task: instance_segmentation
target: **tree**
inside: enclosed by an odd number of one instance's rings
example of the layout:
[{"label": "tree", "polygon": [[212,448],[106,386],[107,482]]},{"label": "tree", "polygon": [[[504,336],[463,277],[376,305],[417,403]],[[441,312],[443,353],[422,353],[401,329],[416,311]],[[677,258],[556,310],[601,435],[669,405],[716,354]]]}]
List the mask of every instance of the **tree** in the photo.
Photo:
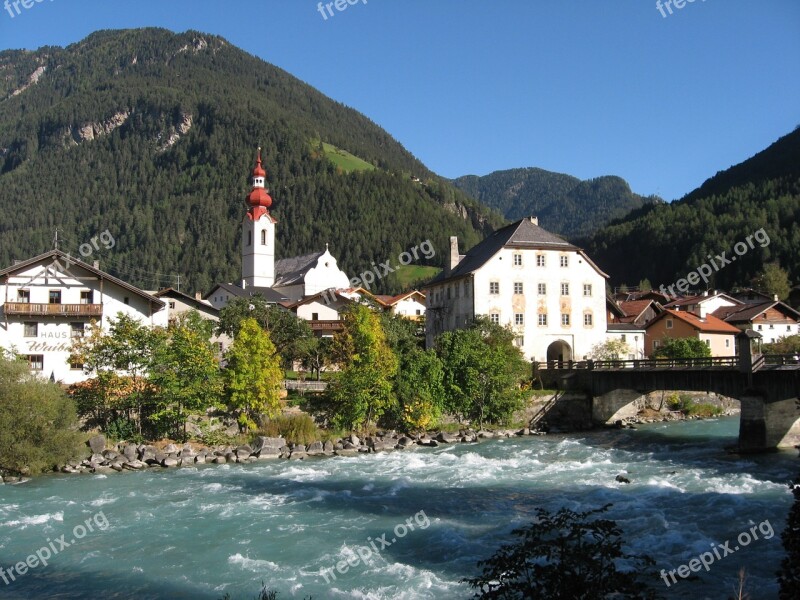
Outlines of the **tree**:
[{"label": "tree", "polygon": [[782,337],[772,343],[763,344],[762,349],[764,354],[796,354],[800,353],[800,335],[796,334],[794,335]]},{"label": "tree", "polygon": [[[650,557],[626,554],[622,550],[622,531],[614,521],[593,517],[607,511],[610,504],[599,509],[583,512],[577,512],[564,508],[553,514],[544,509],[537,509],[537,519],[533,524],[510,532],[520,540],[501,547],[491,558],[478,562],[483,571],[479,576],[463,580],[476,590],[474,598],[501,599],[505,600],[516,599],[543,598],[558,600],[604,600],[610,597],[629,599],[657,598],[656,592],[648,587],[650,579],[659,579],[654,575],[649,577],[647,572],[654,563]],[[624,560],[635,567],[633,572],[621,572],[616,564]]]},{"label": "tree", "polygon": [[444,405],[444,374],[442,362],[433,350],[415,350],[401,356],[399,369],[395,381],[395,392],[398,402],[396,411],[399,423],[408,431],[425,430],[436,426],[441,418]]},{"label": "tree", "polygon": [[328,390],[328,395],[333,412],[332,417],[337,426],[354,430],[358,428],[368,429],[395,401],[393,390],[393,380],[398,368],[397,358],[388,344],[379,316],[364,305],[352,305],[343,314],[343,330],[334,336],[334,355],[343,368],[336,374]]},{"label": "tree", "polygon": [[649,279],[645,278],[644,277],[639,283],[637,287],[640,292],[647,292],[652,290],[652,285]]},{"label": "tree", "polygon": [[662,340],[660,345],[653,355],[656,358],[671,358],[675,359],[690,358],[702,358],[711,356],[711,351],[707,344],[703,341],[697,338],[671,338],[667,337]]},{"label": "tree", "polygon": [[285,361],[290,363],[300,357],[302,342],[313,335],[310,327],[306,321],[299,318],[285,308],[267,303],[263,296],[258,295],[248,298],[237,298],[230,301],[220,312],[219,322],[217,328],[218,333],[227,335],[235,338],[246,319],[254,319],[264,330],[268,331],[276,351]]},{"label": "tree", "polygon": [[438,353],[443,363],[446,409],[462,420],[475,421],[481,428],[485,422],[506,423],[523,404],[523,395],[519,387],[520,382],[527,374],[529,366],[514,343],[515,334],[510,330],[490,322],[486,319],[477,319],[469,329],[446,332],[437,339]]},{"label": "tree", "polygon": [[77,432],[77,420],[74,403],[61,389],[58,385],[31,375],[26,362],[0,356],[0,470],[22,475],[37,474],[65,464],[67,460],[76,456],[79,451],[80,436]]},{"label": "tree", "polygon": [[789,277],[787,271],[781,268],[779,264],[772,262],[764,265],[762,270],[753,281],[754,287],[760,291],[770,295],[777,295],[780,301],[788,298],[791,288]]},{"label": "tree", "polygon": [[325,337],[318,337],[312,336],[301,339],[297,346],[300,361],[303,368],[307,371],[311,371],[312,375],[316,377],[318,382],[321,378],[321,372],[332,363],[332,342],[331,338]]},{"label": "tree", "polygon": [[282,374],[278,355],[268,333],[264,331],[255,319],[249,318],[242,321],[233,343],[226,354],[227,366],[224,372],[226,392],[229,408],[236,413],[240,428],[245,431],[256,427],[255,419],[260,415],[274,416],[278,412],[280,403],[279,397]]},{"label": "tree", "polygon": [[591,355],[594,360],[615,360],[624,359],[631,354],[632,350],[628,344],[620,339],[609,339],[604,342],[594,345],[591,350]]},{"label": "tree", "polygon": [[780,585],[779,600],[796,600],[800,592],[800,477],[792,487],[795,501],[790,511],[787,521],[787,526],[782,535],[782,542],[787,554],[781,564],[781,568],[778,574],[778,580]]},{"label": "tree", "polygon": [[153,397],[147,376],[153,364],[153,359],[158,351],[159,346],[165,342],[165,331],[158,328],[152,328],[140,322],[133,317],[120,312],[115,319],[110,319],[107,333],[103,331],[100,323],[93,323],[85,337],[74,339],[70,359],[82,363],[86,373],[94,374],[99,378],[98,387],[106,401],[109,394],[109,386],[116,381],[112,373],[116,375],[124,375],[130,378],[130,387],[119,408],[135,414],[137,418],[137,430],[140,435]]},{"label": "tree", "polygon": [[219,404],[223,386],[219,366],[210,339],[213,326],[210,321],[203,319],[196,310],[182,315],[168,328],[166,342],[157,348],[149,381],[156,387],[156,412],[150,416],[154,422],[161,424],[166,433],[186,440],[186,423],[187,411],[204,411],[208,408]]}]

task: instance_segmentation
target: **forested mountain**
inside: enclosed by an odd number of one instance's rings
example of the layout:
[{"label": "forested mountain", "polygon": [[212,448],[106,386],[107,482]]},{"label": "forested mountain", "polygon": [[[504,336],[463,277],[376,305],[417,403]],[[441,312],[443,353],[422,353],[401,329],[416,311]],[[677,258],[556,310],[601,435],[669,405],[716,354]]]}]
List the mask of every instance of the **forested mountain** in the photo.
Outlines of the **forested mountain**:
[{"label": "forested mountain", "polygon": [[[351,277],[416,245],[430,238],[439,254],[430,262],[440,265],[451,235],[458,235],[469,248],[503,220],[431,172],[382,129],[362,115],[330,99],[285,72],[230,45],[222,38],[195,32],[177,34],[161,29],[101,31],[67,48],[45,47],[35,51],[0,52],[0,266],[51,249],[55,228],[60,229],[61,249],[77,254],[80,246],[108,228],[116,242],[113,248],[94,250],[91,257],[112,273],[148,289],[177,283],[171,274],[180,274],[183,290],[208,290],[214,282],[240,279],[240,225],[257,145],[263,146],[275,217],[279,220],[277,258],[324,249],[326,242]],[[357,167],[344,169],[329,152]]]},{"label": "forested mountain", "polygon": [[608,176],[583,181],[572,176],[534,168],[500,170],[481,177],[470,175],[454,179],[454,184],[474,198],[495,209],[511,221],[528,216],[537,216],[543,227],[568,238],[589,235],[612,220],[623,217],[631,211],[648,204],[663,202],[660,198],[640,196],[632,192],[627,182],[620,177]]},{"label": "forested mountain", "polygon": [[[646,277],[655,285],[670,284],[705,263],[711,264],[708,257],[726,251],[726,258],[736,260],[718,271],[710,286],[724,288],[747,284],[761,269],[765,262],[777,262],[788,271],[792,282],[800,282],[800,128],[750,159],[716,175],[679,201],[643,208],[623,219],[609,225],[587,239],[578,241],[616,283],[635,283]],[[769,237],[769,244],[762,248],[760,244],[737,257],[733,247],[763,227]]]}]

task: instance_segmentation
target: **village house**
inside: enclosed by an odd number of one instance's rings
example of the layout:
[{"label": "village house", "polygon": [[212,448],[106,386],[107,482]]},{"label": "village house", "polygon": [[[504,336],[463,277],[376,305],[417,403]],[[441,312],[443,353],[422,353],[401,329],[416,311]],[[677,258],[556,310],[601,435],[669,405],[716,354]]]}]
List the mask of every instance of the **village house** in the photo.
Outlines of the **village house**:
[{"label": "village house", "polygon": [[408,292],[394,296],[382,295],[374,296],[381,306],[392,314],[416,321],[425,321],[426,297],[424,293],[416,290],[413,290]]},{"label": "village house", "polygon": [[9,352],[15,352],[26,358],[32,371],[64,384],[76,383],[87,378],[82,365],[69,361],[73,339],[83,336],[91,322],[98,322],[106,331],[110,320],[123,313],[148,326],[168,326],[168,314],[166,302],[100,270],[98,263],[89,265],[56,249],[0,270],[0,293],[3,300],[0,330],[0,347]]},{"label": "village house", "polygon": [[773,343],[784,337],[800,334],[800,313],[783,302],[775,300],[758,304],[748,304],[732,307],[725,307],[715,310],[714,315],[719,318],[743,331],[752,330],[760,334],[762,343]]},{"label": "village house", "polygon": [[[188,312],[197,311],[202,318],[212,321],[216,324],[219,320],[219,311],[207,301],[202,299],[199,293],[194,296],[187,295],[173,288],[166,288],[152,294],[153,296],[166,302],[166,307],[169,324],[173,323],[182,315]],[[222,355],[229,347],[232,342],[230,336],[214,333],[210,341],[215,346],[218,356]]]},{"label": "village house", "polygon": [[645,345],[647,354],[651,357],[663,343],[666,338],[695,338],[704,342],[709,348],[713,357],[728,357],[736,355],[736,336],[740,333],[739,329],[710,314],[699,315],[685,310],[667,309],[646,325]]},{"label": "village house", "polygon": [[451,238],[450,255],[444,270],[427,288],[426,343],[430,348],[438,335],[444,332],[466,327],[478,316],[483,316],[500,325],[509,325],[516,334],[516,343],[527,359],[539,361],[559,361],[580,360],[589,356],[594,345],[605,342],[607,327],[605,284],[607,277],[580,248],[539,227],[537,217],[520,220],[493,233],[464,255],[459,254],[457,238]]}]

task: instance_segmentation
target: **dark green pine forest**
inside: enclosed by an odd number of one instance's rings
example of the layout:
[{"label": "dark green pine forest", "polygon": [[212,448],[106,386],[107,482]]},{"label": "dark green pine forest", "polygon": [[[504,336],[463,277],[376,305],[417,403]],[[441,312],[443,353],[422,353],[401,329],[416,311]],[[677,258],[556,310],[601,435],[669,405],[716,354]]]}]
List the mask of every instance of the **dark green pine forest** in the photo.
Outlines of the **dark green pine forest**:
[{"label": "dark green pine forest", "polygon": [[[279,220],[277,258],[324,249],[326,242],[351,277],[430,238],[438,254],[429,263],[440,264],[450,235],[458,235],[469,248],[504,220],[431,172],[375,123],[357,112],[330,99],[285,72],[228,44],[223,38],[192,32],[177,34],[159,29],[98,32],[67,48],[47,47],[34,51],[0,52],[0,265],[52,249],[55,228],[60,229],[61,248],[77,255],[80,244],[109,229],[117,245],[92,253],[104,269],[148,290],[175,284],[179,274],[183,291],[207,291],[214,282],[240,279],[240,227],[257,145],[262,145],[275,216]],[[367,169],[342,169],[325,155],[320,141],[364,159]]]},{"label": "dark green pine forest", "polygon": [[583,181],[573,176],[552,172],[537,168],[522,168],[494,172],[484,176],[467,175],[456,179],[452,182],[468,194],[512,220],[532,215],[537,216],[542,227],[568,238],[586,236],[613,220],[622,218],[633,210],[649,205],[664,203],[658,196],[643,197],[632,192],[628,183],[622,178],[615,176],[605,176]]},{"label": "dark green pine forest", "polygon": [[655,285],[672,283],[709,260],[708,256],[727,251],[726,259],[734,256],[733,246],[761,228],[767,232],[770,242],[764,249],[759,244],[716,274],[710,286],[724,289],[748,285],[766,262],[775,262],[785,269],[793,283],[800,283],[800,127],[748,160],[719,173],[682,199],[671,203],[645,206],[578,242],[600,266],[610,274],[614,283],[635,283],[647,277]]}]

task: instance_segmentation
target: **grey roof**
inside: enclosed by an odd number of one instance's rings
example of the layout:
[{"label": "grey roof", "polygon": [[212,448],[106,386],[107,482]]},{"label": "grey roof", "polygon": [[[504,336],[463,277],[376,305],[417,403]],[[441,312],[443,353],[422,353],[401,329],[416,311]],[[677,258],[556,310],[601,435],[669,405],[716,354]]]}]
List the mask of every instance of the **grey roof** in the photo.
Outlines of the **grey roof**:
[{"label": "grey roof", "polygon": [[76,265],[85,270],[99,277],[115,284],[127,290],[140,296],[159,309],[165,306],[164,302],[143,290],[136,287],[99,269],[65,253],[59,250],[50,250],[50,251],[21,262],[15,264],[0,271],[0,276],[9,275],[17,271],[22,270],[43,260],[50,258],[63,260],[63,265],[67,270],[72,265]]},{"label": "grey roof", "polygon": [[203,298],[206,299],[217,289],[221,289],[237,297],[244,298],[262,295],[268,303],[280,303],[289,299],[282,294],[269,287],[261,287],[257,286],[251,287],[245,289],[233,284],[226,283],[216,284],[212,290]]},{"label": "grey roof", "polygon": [[469,275],[480,268],[504,247],[527,249],[566,250],[578,251],[579,249],[562,238],[545,230],[531,222],[530,218],[525,218],[494,232],[470,250],[447,277],[443,272],[430,283],[436,283]]},{"label": "grey roof", "polygon": [[277,260],[275,264],[275,270],[276,276],[274,286],[287,286],[302,283],[308,271],[315,266],[318,259],[325,254],[325,250],[314,253]]},{"label": "grey roof", "polygon": [[170,287],[157,291],[153,295],[158,298],[162,298],[166,297],[180,300],[195,307],[197,309],[201,309],[212,314],[218,315],[219,310],[208,304],[194,297]]},{"label": "grey roof", "polygon": [[748,323],[764,312],[774,307],[779,310],[797,320],[800,320],[800,313],[784,303],[779,301],[772,301],[759,304],[754,304],[732,307],[722,307],[711,313],[730,323]]},{"label": "grey roof", "polygon": [[607,322],[607,331],[645,331],[646,329],[644,325],[638,325],[633,323]]}]

